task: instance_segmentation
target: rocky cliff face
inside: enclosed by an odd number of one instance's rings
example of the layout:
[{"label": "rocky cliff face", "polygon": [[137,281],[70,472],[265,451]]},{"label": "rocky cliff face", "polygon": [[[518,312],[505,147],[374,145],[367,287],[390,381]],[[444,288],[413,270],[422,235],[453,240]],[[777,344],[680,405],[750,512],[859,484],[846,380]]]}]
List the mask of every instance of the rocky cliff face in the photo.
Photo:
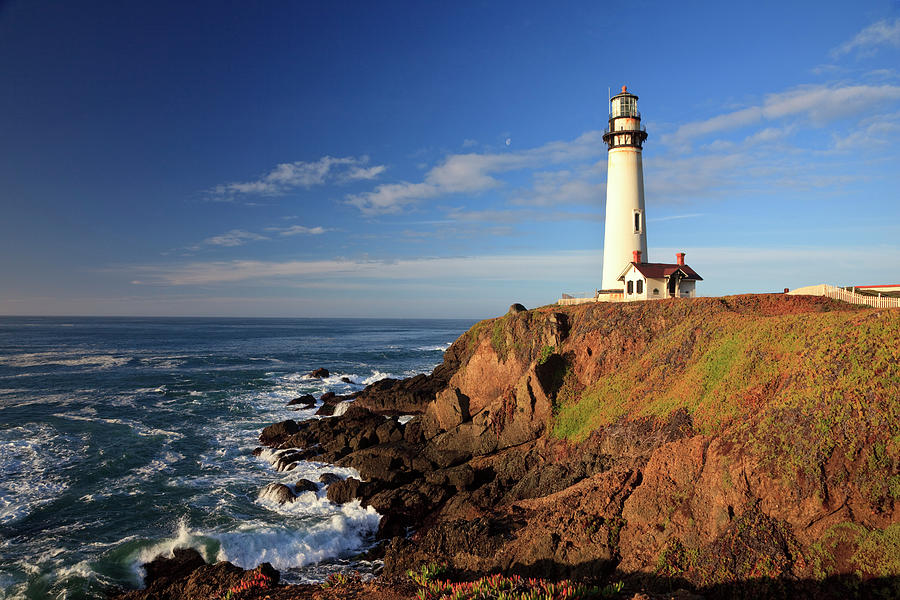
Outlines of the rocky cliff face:
[{"label": "rocky cliff face", "polygon": [[427,560],[442,561],[467,572],[502,570],[561,577],[618,572],[685,582],[706,590],[727,589],[738,582],[752,594],[802,589],[828,577],[853,577],[891,587],[900,571],[900,310],[859,309],[821,298],[770,295],[684,301],[541,308],[479,323],[454,345],[459,366],[421,415],[422,453],[435,469],[470,467],[472,482],[454,489],[427,510],[429,517],[411,540],[395,540],[385,560],[390,573]]},{"label": "rocky cliff face", "polygon": [[[384,515],[378,534],[384,541],[385,582],[429,561],[443,564],[461,578],[499,571],[530,576],[602,580],[621,577],[644,590],[690,587],[706,598],[900,596],[900,309],[862,309],[822,298],[774,294],[608,305],[550,306],[480,322],[453,344],[435,373],[403,381],[383,381],[362,392],[345,415],[319,421],[278,423],[265,429],[260,441],[278,450],[279,469],[306,458],[355,467],[363,479],[334,482],[327,493],[335,503],[358,497]],[[418,415],[403,426],[395,417],[401,413]]]}]

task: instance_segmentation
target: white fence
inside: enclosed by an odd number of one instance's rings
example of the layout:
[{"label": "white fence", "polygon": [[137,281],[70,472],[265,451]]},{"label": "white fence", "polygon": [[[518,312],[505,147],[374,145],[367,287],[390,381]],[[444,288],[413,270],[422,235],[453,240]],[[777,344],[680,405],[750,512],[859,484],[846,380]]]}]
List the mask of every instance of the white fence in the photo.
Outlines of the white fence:
[{"label": "white fence", "polygon": [[826,284],[819,284],[821,285],[809,286],[790,291],[789,295],[804,295],[825,296],[854,304],[863,304],[878,308],[895,308],[900,307],[900,298],[872,296],[860,294]]},{"label": "white fence", "polygon": [[624,292],[606,293],[600,293],[595,291],[592,295],[588,293],[573,295],[563,293],[561,299],[556,303],[559,305],[576,305],[588,303],[603,302],[624,302]]}]

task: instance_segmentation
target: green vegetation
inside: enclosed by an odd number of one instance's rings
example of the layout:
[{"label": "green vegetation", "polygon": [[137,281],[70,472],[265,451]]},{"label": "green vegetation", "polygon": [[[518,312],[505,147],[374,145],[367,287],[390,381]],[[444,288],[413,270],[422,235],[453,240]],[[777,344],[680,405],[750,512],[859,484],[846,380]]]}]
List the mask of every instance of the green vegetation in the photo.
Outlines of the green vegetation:
[{"label": "green vegetation", "polygon": [[[858,524],[848,522],[833,526],[826,531],[820,542],[813,546],[810,563],[815,577],[822,578],[838,569],[852,572],[862,578],[875,577],[894,578],[894,593],[900,596],[900,581],[895,580],[900,573],[900,524],[896,523],[884,529],[868,529]],[[838,565],[836,561],[845,561],[850,564]],[[838,552],[839,546],[843,552]]]},{"label": "green vegetation", "polygon": [[608,598],[617,595],[624,587],[622,581],[600,587],[577,584],[567,580],[552,582],[546,580],[516,576],[504,576],[497,574],[481,578],[471,582],[453,582],[421,577],[426,568],[424,565],[421,572],[409,571],[409,574],[419,586],[417,597],[421,600],[549,600],[600,598]]},{"label": "green vegetation", "polygon": [[541,352],[538,358],[538,364],[541,365],[545,364],[552,354],[553,355],[556,351],[555,346],[546,345],[541,348]]},{"label": "green vegetation", "polygon": [[559,395],[553,431],[557,437],[582,442],[591,432],[622,419],[667,418],[680,409],[692,415],[694,427],[707,434],[728,433],[748,439],[764,458],[780,465],[789,478],[798,470],[817,478],[820,465],[838,448],[851,460],[874,435],[881,443],[862,471],[860,484],[872,500],[885,501],[900,495],[900,404],[896,400],[900,387],[900,314],[896,311],[846,311],[763,316],[721,312],[672,319],[675,325],[657,332],[637,331],[647,339],[646,347],[622,359],[616,370],[600,378],[575,397]]},{"label": "green vegetation", "polygon": [[507,343],[507,323],[509,319],[509,314],[495,321],[491,333],[491,344],[496,354],[500,357],[501,361],[505,361],[509,350]]}]

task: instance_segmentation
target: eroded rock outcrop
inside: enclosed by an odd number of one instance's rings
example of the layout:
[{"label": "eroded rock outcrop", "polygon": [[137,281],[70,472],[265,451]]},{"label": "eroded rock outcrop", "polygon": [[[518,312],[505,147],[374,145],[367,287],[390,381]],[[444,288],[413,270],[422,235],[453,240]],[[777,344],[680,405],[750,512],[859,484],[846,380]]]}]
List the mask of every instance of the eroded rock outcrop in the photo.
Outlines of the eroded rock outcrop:
[{"label": "eroded rock outcrop", "polygon": [[[895,586],[895,561],[867,557],[865,544],[898,554],[891,532],[900,526],[900,452],[896,402],[900,385],[900,311],[858,309],[823,298],[771,295],[509,311],[504,317],[479,323],[453,344],[435,373],[399,382],[387,380],[365,389],[342,417],[265,429],[262,442],[298,456],[357,468],[363,480],[331,483],[327,494],[337,502],[354,497],[385,515],[378,535],[392,539],[385,552],[385,575],[390,578],[426,562],[440,561],[470,576],[497,571],[554,577],[601,578],[615,572],[654,586],[692,586],[715,597],[733,597],[743,585],[759,594],[826,593],[844,587],[819,585],[825,576],[856,578],[845,585]],[[419,414],[405,425],[383,415]]]}]

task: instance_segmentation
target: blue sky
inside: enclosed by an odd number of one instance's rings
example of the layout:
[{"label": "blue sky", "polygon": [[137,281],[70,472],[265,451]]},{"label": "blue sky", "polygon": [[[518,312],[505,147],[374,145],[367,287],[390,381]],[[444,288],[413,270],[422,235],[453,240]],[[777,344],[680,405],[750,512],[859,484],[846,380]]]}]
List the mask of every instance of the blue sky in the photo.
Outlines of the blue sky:
[{"label": "blue sky", "polygon": [[900,283],[900,2],[610,3],[471,2],[63,3],[32,0],[0,2],[0,314],[447,317],[481,318],[500,314],[514,301],[533,307],[600,286],[605,193],[607,96],[624,84],[637,95],[649,137],[643,149],[650,261],[672,262],[678,250],[703,277],[700,295],[774,291],[825,282],[841,285]]}]

